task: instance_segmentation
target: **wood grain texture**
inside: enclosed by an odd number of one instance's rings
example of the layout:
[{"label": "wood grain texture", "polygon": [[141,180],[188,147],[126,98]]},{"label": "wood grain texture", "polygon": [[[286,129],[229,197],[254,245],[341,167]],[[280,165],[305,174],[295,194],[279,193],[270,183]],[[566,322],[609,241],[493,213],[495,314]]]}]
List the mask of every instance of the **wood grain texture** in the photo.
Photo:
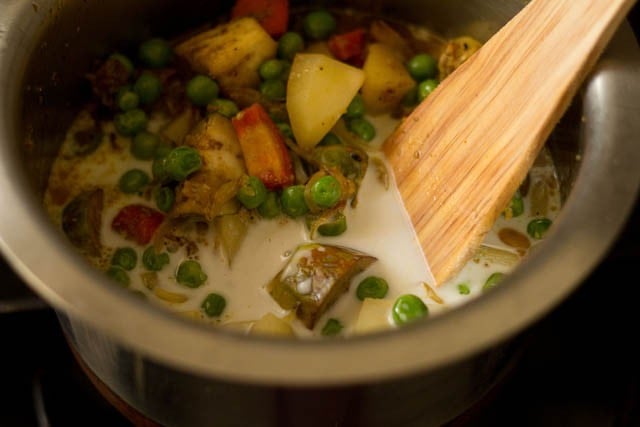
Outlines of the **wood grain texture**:
[{"label": "wood grain texture", "polygon": [[630,0],[533,0],[474,55],[451,75],[424,101],[402,123],[385,143],[384,151],[393,168],[399,189],[437,283],[441,284],[461,268],[481,242],[525,176],[542,146],[618,26],[634,2]]}]

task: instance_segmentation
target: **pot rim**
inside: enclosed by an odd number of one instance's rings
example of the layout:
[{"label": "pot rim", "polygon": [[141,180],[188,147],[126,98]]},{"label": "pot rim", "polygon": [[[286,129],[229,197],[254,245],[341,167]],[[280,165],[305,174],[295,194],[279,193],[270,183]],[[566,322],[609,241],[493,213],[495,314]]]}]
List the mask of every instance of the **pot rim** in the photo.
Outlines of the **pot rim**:
[{"label": "pot rim", "polygon": [[[198,324],[140,300],[112,284],[105,276],[91,268],[51,224],[19,166],[17,110],[21,87],[17,85],[0,87],[0,142],[0,231],[0,251],[27,284],[56,309],[82,321],[153,360],[201,375],[246,382],[291,385],[335,385],[385,379],[438,368],[483,350],[515,334],[553,308],[578,286],[605,254],[621,229],[635,201],[640,183],[640,151],[633,148],[640,137],[640,122],[636,117],[640,101],[640,50],[626,22],[613,40],[585,87],[583,133],[585,149],[575,184],[557,220],[539,250],[530,256],[495,290],[448,313],[395,330],[341,340],[290,340],[240,335],[227,330]],[[7,82],[9,77],[20,75],[20,49],[36,42],[38,23],[23,29],[20,18],[31,6],[22,2],[22,6],[0,10],[0,51],[0,81]]]}]

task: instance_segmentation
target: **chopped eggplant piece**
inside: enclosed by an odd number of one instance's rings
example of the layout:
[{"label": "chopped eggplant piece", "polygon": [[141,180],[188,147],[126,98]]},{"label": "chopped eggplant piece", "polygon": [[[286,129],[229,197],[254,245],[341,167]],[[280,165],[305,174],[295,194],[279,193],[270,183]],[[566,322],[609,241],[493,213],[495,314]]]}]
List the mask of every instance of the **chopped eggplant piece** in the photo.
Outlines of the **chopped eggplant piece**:
[{"label": "chopped eggplant piece", "polygon": [[64,208],[62,214],[62,229],[73,245],[84,251],[91,256],[98,256],[102,248],[100,237],[100,231],[104,197],[102,188],[82,193],[77,196],[69,203]]},{"label": "chopped eggplant piece", "polygon": [[269,293],[282,308],[295,310],[297,316],[307,328],[313,329],[316,322],[329,307],[343,294],[348,291],[352,278],[363,271],[377,259],[364,253],[343,247],[312,243],[299,246],[289,262],[267,286]]}]

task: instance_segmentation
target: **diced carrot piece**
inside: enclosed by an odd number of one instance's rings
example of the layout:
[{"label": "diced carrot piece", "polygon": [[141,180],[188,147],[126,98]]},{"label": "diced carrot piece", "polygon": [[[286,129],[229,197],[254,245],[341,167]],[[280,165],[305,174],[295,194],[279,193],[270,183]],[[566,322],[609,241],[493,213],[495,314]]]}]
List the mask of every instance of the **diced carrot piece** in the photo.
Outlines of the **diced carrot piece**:
[{"label": "diced carrot piece", "polygon": [[164,215],[158,211],[143,205],[134,204],[126,206],[120,210],[112,222],[111,226],[114,231],[122,235],[126,238],[134,241],[141,245],[145,245],[150,242],[155,232],[164,220]]},{"label": "diced carrot piece", "polygon": [[364,57],[365,43],[365,29],[359,28],[350,32],[336,35],[331,37],[328,42],[329,48],[334,57],[342,61],[357,61]]},{"label": "diced carrot piece", "polygon": [[283,188],[292,185],[295,179],[291,159],[281,133],[262,106],[256,103],[242,111],[232,119],[232,123],[238,136],[248,173],[259,178],[267,188],[274,190]]},{"label": "diced carrot piece", "polygon": [[232,19],[248,16],[251,16],[257,19],[268,34],[272,36],[278,36],[286,32],[288,26],[289,8],[288,0],[237,0],[232,10]]}]

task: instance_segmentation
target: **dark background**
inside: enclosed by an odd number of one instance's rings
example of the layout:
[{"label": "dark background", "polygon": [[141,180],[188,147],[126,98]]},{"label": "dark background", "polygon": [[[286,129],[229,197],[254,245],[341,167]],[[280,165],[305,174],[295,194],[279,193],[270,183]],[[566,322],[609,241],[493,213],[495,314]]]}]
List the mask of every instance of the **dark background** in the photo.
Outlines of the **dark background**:
[{"label": "dark background", "polygon": [[[453,424],[476,427],[506,425],[531,426],[640,426],[640,353],[638,349],[640,266],[640,210],[637,206],[618,241],[601,264],[574,294],[552,313],[529,329],[530,343],[522,359],[514,371],[475,408]],[[112,427],[129,426],[128,422],[102,400],[72,359],[53,312],[44,305],[39,309],[0,315],[0,427],[44,426],[63,427],[74,425],[107,426]],[[0,259],[0,289],[5,293],[25,294],[23,284]],[[640,6],[635,6],[629,18],[638,37],[640,33]]]}]

